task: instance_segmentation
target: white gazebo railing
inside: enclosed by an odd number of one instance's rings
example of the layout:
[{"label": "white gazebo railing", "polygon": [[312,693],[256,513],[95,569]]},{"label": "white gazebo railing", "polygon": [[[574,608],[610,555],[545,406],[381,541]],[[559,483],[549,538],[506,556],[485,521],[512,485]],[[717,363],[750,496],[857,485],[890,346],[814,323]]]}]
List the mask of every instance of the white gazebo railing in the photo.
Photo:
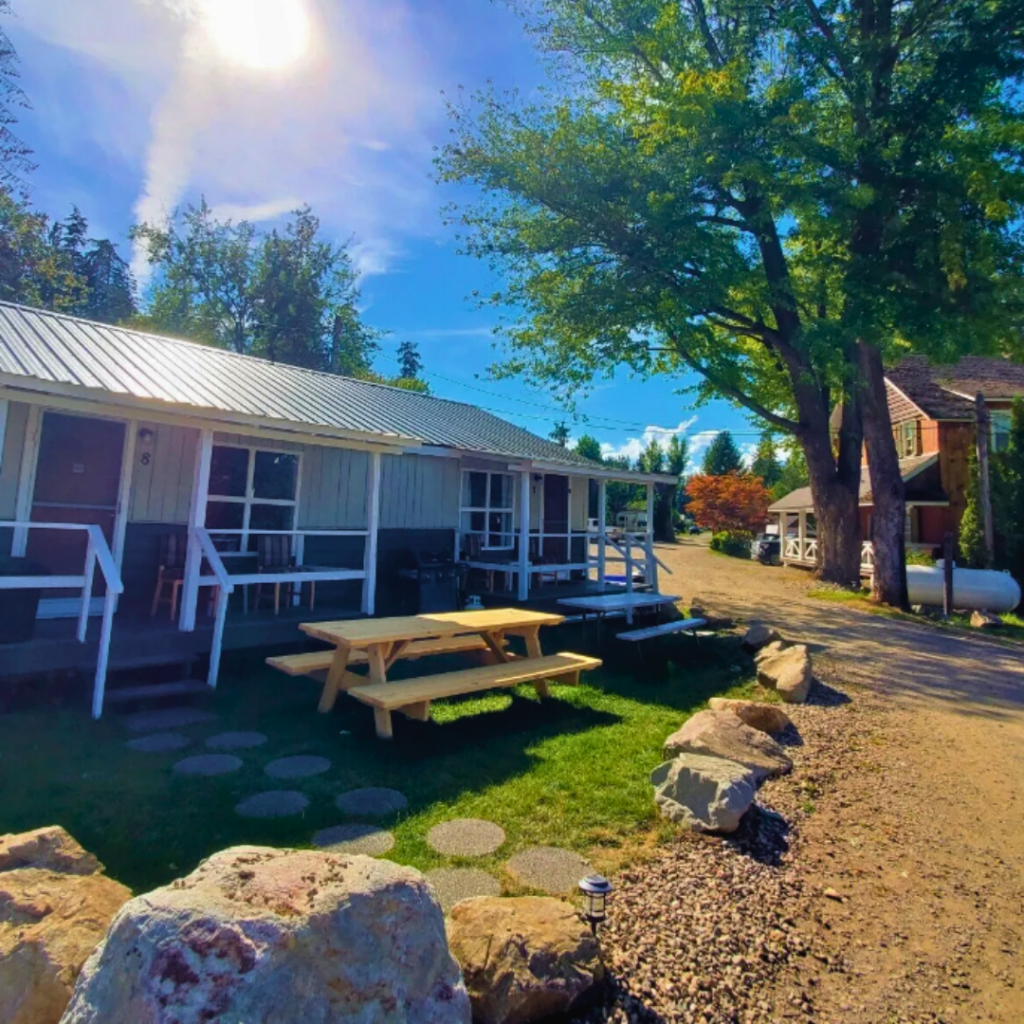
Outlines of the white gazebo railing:
[{"label": "white gazebo railing", "polygon": [[105,536],[99,526],[92,524],[54,523],[27,521],[7,522],[0,524],[4,529],[13,528],[17,536],[24,530],[67,530],[83,532],[88,536],[83,571],[81,575],[0,577],[0,589],[75,589],[81,591],[81,605],[77,621],[76,638],[81,643],[86,643],[89,614],[96,569],[98,565],[103,576],[106,588],[103,605],[92,705],[92,715],[95,720],[101,717],[106,683],[113,620],[118,598],[124,591],[122,579]]},{"label": "white gazebo railing", "polygon": [[788,537],[784,539],[783,554],[783,560],[815,565],[817,561],[818,545],[818,538],[796,537]]}]

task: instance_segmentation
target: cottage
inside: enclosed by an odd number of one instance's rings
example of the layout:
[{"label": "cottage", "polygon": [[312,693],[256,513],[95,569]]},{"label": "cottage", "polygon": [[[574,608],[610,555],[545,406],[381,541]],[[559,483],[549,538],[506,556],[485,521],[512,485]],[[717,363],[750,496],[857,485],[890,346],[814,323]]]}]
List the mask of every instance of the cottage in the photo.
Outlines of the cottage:
[{"label": "cottage", "polygon": [[103,709],[106,671],[210,658],[208,680],[215,683],[220,651],[294,640],[298,617],[339,618],[407,610],[410,589],[399,574],[422,556],[468,562],[474,591],[526,603],[551,587],[603,590],[609,561],[625,561],[657,585],[650,514],[642,537],[612,538],[604,533],[604,488],[610,478],[645,484],[651,508],[655,484],[675,478],[608,469],[471,405],[257,359],[205,346],[0,302],[0,555],[25,556],[52,575],[0,577],[0,590],[45,585],[34,640],[0,646],[0,676],[95,667],[95,715]]},{"label": "cottage", "polygon": [[[885,374],[889,407],[906,493],[906,547],[938,554],[948,531],[956,535],[966,504],[970,457],[976,443],[976,395],[981,395],[989,420],[989,449],[998,453],[1008,444],[1011,403],[1015,395],[1024,394],[1024,367],[1000,358],[966,357],[951,366],[930,364],[924,357],[908,357]],[[774,503],[769,510],[778,520],[782,542],[782,559],[787,565],[814,566],[817,559],[817,531],[810,488],[800,488]],[[862,571],[871,574],[872,498],[867,464],[863,465],[860,500],[862,534],[865,538]]]}]

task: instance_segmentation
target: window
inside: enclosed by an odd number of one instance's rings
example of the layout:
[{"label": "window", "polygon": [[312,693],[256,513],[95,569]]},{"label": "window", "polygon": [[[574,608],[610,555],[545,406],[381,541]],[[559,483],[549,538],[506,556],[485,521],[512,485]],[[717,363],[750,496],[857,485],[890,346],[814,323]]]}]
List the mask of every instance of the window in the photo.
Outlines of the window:
[{"label": "window", "polygon": [[243,530],[242,536],[214,537],[218,547],[227,550],[250,550],[250,531],[273,530],[290,530],[294,528],[299,468],[298,454],[216,444],[212,451],[206,519],[207,529],[214,533],[219,530]]},{"label": "window", "polygon": [[900,429],[900,458],[916,457],[920,453],[918,439],[919,433],[917,420],[912,420],[902,423]]},{"label": "window", "polygon": [[463,472],[463,478],[460,523],[463,536],[477,535],[482,538],[481,545],[483,549],[500,550],[511,550],[514,546],[513,518],[514,488],[514,478],[511,474],[468,470]]},{"label": "window", "polygon": [[1009,445],[1011,421],[1011,415],[1009,411],[994,411],[990,413],[991,433],[991,449],[995,452],[1005,451]]}]

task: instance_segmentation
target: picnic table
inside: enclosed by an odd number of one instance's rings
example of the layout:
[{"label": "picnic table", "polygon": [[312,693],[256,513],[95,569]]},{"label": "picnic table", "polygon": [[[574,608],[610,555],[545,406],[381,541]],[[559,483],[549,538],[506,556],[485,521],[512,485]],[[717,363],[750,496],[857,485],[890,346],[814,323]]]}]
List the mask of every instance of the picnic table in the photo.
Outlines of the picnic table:
[{"label": "picnic table", "polygon": [[579,610],[585,618],[589,612],[602,617],[610,613],[625,612],[628,623],[632,623],[634,611],[647,608],[659,608],[676,604],[681,597],[648,592],[624,592],[593,596],[568,597],[559,599],[558,604]]},{"label": "picnic table", "polygon": [[[395,709],[411,717],[426,721],[432,699],[531,681],[542,697],[548,694],[548,679],[576,682],[581,671],[601,666],[600,660],[568,653],[544,657],[538,633],[542,627],[562,624],[564,616],[513,608],[441,613],[379,619],[345,620],[300,624],[302,632],[332,645],[335,650],[267,659],[269,664],[292,675],[309,674],[327,669],[319,710],[324,713],[332,710],[340,690],[374,707],[378,736],[389,739],[392,734],[390,712]],[[394,682],[388,680],[388,672],[398,660],[422,658],[434,654],[481,651],[490,664],[476,668]],[[506,637],[521,636],[526,648],[526,657],[515,657],[506,650]],[[350,671],[354,664],[367,664],[367,676]]]}]

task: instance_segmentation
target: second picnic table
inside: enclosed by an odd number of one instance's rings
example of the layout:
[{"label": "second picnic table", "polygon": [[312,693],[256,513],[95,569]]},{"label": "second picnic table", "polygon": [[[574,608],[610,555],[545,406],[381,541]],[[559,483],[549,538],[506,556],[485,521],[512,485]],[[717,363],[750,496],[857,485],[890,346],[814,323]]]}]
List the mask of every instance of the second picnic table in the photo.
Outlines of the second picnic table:
[{"label": "second picnic table", "polygon": [[[534,683],[542,694],[547,690],[544,670],[556,678],[600,665],[599,660],[565,654],[543,658],[539,635],[541,627],[562,624],[564,616],[515,608],[440,613],[380,619],[344,620],[300,624],[301,631],[336,647],[330,659],[319,709],[322,713],[332,709],[339,690],[353,691],[353,695],[376,707],[379,735],[390,735],[389,711],[393,708],[425,718],[431,697],[471,691],[489,682],[486,668],[389,684],[387,674],[397,660],[464,651],[488,651],[498,667],[512,660],[505,643],[508,636],[520,636],[524,641],[527,657],[516,659],[515,670],[496,677],[492,685],[510,685],[514,674]],[[402,706],[400,693],[415,684],[424,697]],[[352,663],[367,663],[368,677],[350,672]],[[292,659],[267,659],[287,672],[284,662]]]}]

